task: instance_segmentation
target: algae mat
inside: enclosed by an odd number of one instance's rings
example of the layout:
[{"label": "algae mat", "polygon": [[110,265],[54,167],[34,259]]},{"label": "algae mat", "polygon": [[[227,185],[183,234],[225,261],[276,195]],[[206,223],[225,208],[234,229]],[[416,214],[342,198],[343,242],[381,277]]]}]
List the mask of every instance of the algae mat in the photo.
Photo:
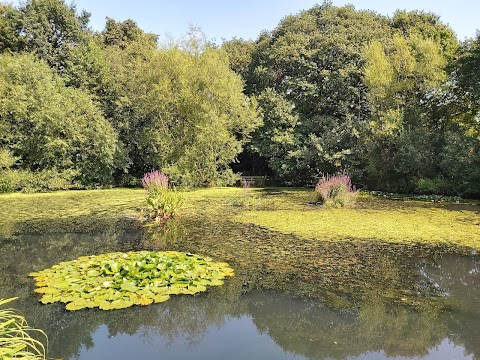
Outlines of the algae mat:
[{"label": "algae mat", "polygon": [[297,210],[250,211],[237,215],[234,220],[252,224],[287,234],[294,234],[298,236],[325,240],[362,239],[360,240],[375,239],[388,242],[401,243],[447,244],[470,247],[480,249],[480,215],[474,212],[462,211],[454,211],[438,208],[412,207],[403,209],[337,209],[307,208],[301,211]]}]

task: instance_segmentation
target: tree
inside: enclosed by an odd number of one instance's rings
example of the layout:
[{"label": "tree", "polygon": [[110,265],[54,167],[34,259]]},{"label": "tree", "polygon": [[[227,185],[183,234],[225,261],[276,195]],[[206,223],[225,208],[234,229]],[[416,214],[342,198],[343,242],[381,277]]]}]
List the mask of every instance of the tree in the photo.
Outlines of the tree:
[{"label": "tree", "polygon": [[64,0],[28,0],[18,8],[13,8],[8,5],[1,5],[0,10],[3,14],[0,24],[0,50],[7,49],[16,52],[22,50],[35,53],[40,58],[44,60],[53,68],[62,70],[72,48],[80,43],[87,29],[90,14],[84,11],[78,14],[75,5],[66,5]]},{"label": "tree", "polygon": [[0,3],[0,53],[9,50],[13,52],[16,52],[24,48],[24,44],[23,40],[18,31],[22,26],[20,18],[20,14],[18,10],[11,5],[3,3]]},{"label": "tree", "polygon": [[[247,77],[247,91],[260,97],[267,88],[270,95],[273,90],[276,94],[273,98],[281,98],[291,104],[288,112],[299,120],[289,128],[285,136],[293,139],[293,143],[283,159],[279,158],[271,162],[272,169],[278,178],[293,184],[313,183],[321,172],[334,172],[340,169],[352,166],[357,161],[353,156],[353,149],[368,120],[370,110],[367,98],[367,88],[363,81],[363,59],[361,48],[374,39],[385,39],[388,35],[388,20],[384,17],[365,11],[357,11],[351,6],[337,8],[327,3],[285,18],[271,34],[261,34],[256,44],[256,48],[252,56],[251,70]],[[277,128],[279,132],[284,131],[283,119],[274,125],[270,119],[265,118],[264,126],[255,133],[253,142],[262,156],[269,157],[269,153],[263,151],[275,146],[274,140],[260,134],[272,132],[271,128]],[[268,117],[271,112],[267,110],[264,114]]]},{"label": "tree", "polygon": [[38,170],[53,169],[60,171],[71,169],[78,171],[78,180],[85,185],[106,184],[111,183],[117,148],[117,134],[101,113],[98,107],[92,102],[88,93],[78,89],[65,87],[63,82],[44,61],[39,61],[31,54],[4,55],[0,55],[0,127],[2,131],[0,141],[0,148],[5,149],[18,159],[18,163],[21,168],[34,171]]},{"label": "tree", "polygon": [[244,78],[246,78],[251,64],[253,51],[255,50],[255,43],[252,41],[248,41],[241,39],[234,38],[234,39],[224,42],[221,47],[227,53],[229,60],[231,69]]},{"label": "tree", "polygon": [[224,51],[199,43],[192,36],[182,45],[168,46],[158,50],[147,36],[141,36],[124,44],[106,46],[104,51],[109,67],[108,83],[104,90],[112,96],[104,104],[105,110],[125,146],[131,166],[130,173],[136,177],[152,169],[163,169],[175,183],[200,186],[233,182],[233,174],[229,166],[239,152],[251,132],[259,123],[255,104],[243,94],[243,83],[239,76],[230,70],[228,59]]},{"label": "tree", "polygon": [[477,36],[464,42],[459,52],[459,56],[454,65],[453,69],[454,80],[457,86],[455,94],[462,99],[464,104],[468,104],[468,108],[462,108],[463,112],[471,115],[462,121],[462,125],[471,131],[469,132],[480,139],[480,122],[478,116],[480,109],[480,33],[477,33]]}]

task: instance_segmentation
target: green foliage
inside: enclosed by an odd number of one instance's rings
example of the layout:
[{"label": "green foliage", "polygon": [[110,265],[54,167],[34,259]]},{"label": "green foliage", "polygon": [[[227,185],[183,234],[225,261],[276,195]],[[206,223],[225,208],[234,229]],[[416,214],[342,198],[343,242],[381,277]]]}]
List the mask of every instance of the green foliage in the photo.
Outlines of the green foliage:
[{"label": "green foliage", "polygon": [[[306,11],[284,18],[273,32],[261,34],[248,61],[248,72],[239,71],[247,82],[247,93],[256,95],[262,110],[264,124],[253,133],[251,144],[242,158],[247,157],[253,162],[255,158],[248,154],[256,152],[266,159],[276,179],[288,184],[313,184],[322,173],[333,173],[348,167],[356,182],[370,188],[406,192],[416,191],[419,179],[446,179],[445,190],[451,194],[461,193],[465,187],[452,177],[442,163],[442,154],[450,147],[456,147],[461,154],[462,141],[449,142],[450,133],[457,133],[460,138],[476,136],[479,124],[474,121],[477,112],[468,95],[459,91],[449,72],[459,44],[454,32],[435,15],[430,13],[397,11],[392,19],[369,12],[355,10],[352,6],[338,7],[325,3]],[[470,56],[465,50],[464,62],[474,64],[475,55]],[[236,43],[229,46],[235,49],[243,44]],[[472,41],[469,48],[475,49]]]},{"label": "green foliage", "polygon": [[21,42],[21,49],[26,51],[35,53],[37,56],[45,61],[54,69],[62,70],[72,48],[81,42],[86,30],[90,14],[84,11],[77,15],[75,4],[67,5],[64,0],[29,0],[21,4],[22,5],[16,10],[17,24],[16,33]]},{"label": "green foliage", "polygon": [[125,145],[131,164],[130,173],[142,175],[146,169],[159,168],[166,172],[174,183],[190,186],[208,186],[233,180],[229,165],[240,151],[248,136],[259,124],[255,103],[242,93],[243,85],[241,80],[229,67],[228,59],[225,53],[206,44],[199,43],[194,40],[186,48],[174,46],[157,50],[147,38],[135,42],[127,43],[123,49],[117,46],[108,46],[105,51],[107,61],[110,65],[108,92],[115,95],[105,105],[112,122],[119,131],[121,140]]},{"label": "green foliage", "polygon": [[384,39],[389,32],[387,19],[367,11],[357,11],[351,6],[339,8],[326,3],[308,10],[285,18],[271,34],[262,34],[257,41],[257,47],[252,55],[251,72],[247,77],[247,91],[256,94],[264,112],[264,125],[255,132],[252,141],[252,148],[271,160],[269,164],[277,178],[292,184],[313,184],[322,172],[335,172],[353,163],[352,150],[366,125],[370,111],[366,97],[367,89],[363,82],[363,59],[360,49],[374,39]]},{"label": "green foliage", "polygon": [[174,216],[184,204],[185,200],[183,193],[178,191],[174,188],[167,188],[156,191],[148,192],[146,199],[146,201],[150,211],[154,214],[152,217],[158,220],[164,220]]},{"label": "green foliage", "polygon": [[[71,172],[77,185],[94,186],[127,184],[150,169],[162,168],[174,184],[185,186],[216,186],[233,184],[239,178],[231,169],[232,164],[245,173],[271,176],[287,185],[313,185],[322,173],[333,173],[348,168],[356,183],[371,189],[394,191],[444,191],[450,194],[477,194],[479,126],[478,113],[480,108],[479,73],[480,36],[464,42],[461,47],[453,31],[433,13],[398,11],[390,18],[368,11],[358,11],[352,6],[336,7],[327,2],[283,19],[273,31],[261,33],[256,42],[234,39],[223,43],[220,49],[206,42],[204,36],[194,28],[183,42],[159,46],[157,36],[143,31],[133,20],[119,22],[107,17],[105,31],[94,33],[87,28],[89,15],[62,0],[29,0],[17,6],[0,3],[0,165],[4,189],[19,188],[20,178],[44,171]],[[426,183],[436,179],[445,179],[443,186]]]},{"label": "green foliage", "polygon": [[19,51],[24,48],[24,43],[17,30],[23,25],[20,19],[20,14],[16,8],[9,4],[4,3],[0,3],[0,53],[6,51]]},{"label": "green foliage", "polygon": [[235,38],[229,41],[225,41],[222,45],[222,49],[227,53],[230,65],[230,68],[238,74],[245,78],[248,73],[252,59],[252,55],[255,49],[255,44],[253,41],[249,41]]},{"label": "green foliage", "polygon": [[[46,336],[43,331],[29,327],[24,317],[20,315],[13,309],[3,307],[0,311],[0,359],[11,360],[17,359],[32,360],[46,359],[44,344],[35,338],[37,334],[44,336],[46,340]],[[0,307],[16,299],[15,297],[8,299],[0,299]]]},{"label": "green foliage", "polygon": [[45,304],[56,302],[66,303],[66,310],[77,310],[97,307],[103,310],[108,310],[124,308],[136,305],[147,305],[168,300],[170,295],[183,294],[193,295],[206,290],[208,286],[215,286],[222,285],[225,277],[234,275],[233,270],[225,263],[215,263],[209,258],[187,253],[170,252],[155,252],[141,251],[124,253],[111,253],[95,256],[84,256],[72,261],[62,263],[51,268],[29,274],[36,279],[37,288],[35,292],[43,294],[40,301]]},{"label": "green foliage", "polygon": [[416,193],[429,195],[432,194],[443,194],[447,193],[448,184],[446,180],[442,178],[428,179],[430,178],[419,178],[416,183]]},{"label": "green foliage", "polygon": [[156,220],[165,220],[174,216],[182,206],[185,200],[183,194],[175,189],[169,186],[169,180],[166,175],[159,171],[151,171],[153,172],[146,173],[141,180],[142,186],[146,189],[147,193],[146,201],[150,211],[152,217]]},{"label": "green foliage", "polygon": [[394,29],[398,29],[405,37],[409,37],[417,35],[424,39],[430,39],[435,43],[440,45],[441,51],[444,54],[447,61],[451,61],[456,54],[459,44],[457,39],[452,29],[441,21],[439,16],[435,14],[421,11],[411,11],[397,10],[391,20],[391,24]]},{"label": "green foliage", "polygon": [[156,45],[158,36],[150,33],[144,33],[133,20],[129,19],[122,22],[117,22],[113,19],[107,17],[106,22],[105,29],[102,34],[103,43],[108,46],[116,46],[124,50],[130,44],[140,41],[145,41],[149,42],[153,45]]},{"label": "green foliage", "polygon": [[56,171],[56,169],[52,169],[37,171],[14,169],[9,169],[7,170],[0,170],[0,193],[5,193],[18,191],[27,192],[43,192],[48,191],[63,190],[80,187],[80,185],[76,184],[74,179],[79,175],[75,170],[67,169],[61,172]]},{"label": "green foliage", "polygon": [[111,183],[113,169],[118,148],[116,132],[105,119],[98,108],[91,100],[89,94],[79,89],[67,88],[59,77],[43,62],[36,60],[34,56],[29,54],[13,55],[0,55],[0,92],[3,96],[0,100],[0,128],[4,129],[0,139],[0,146],[18,158],[22,168],[34,171],[39,170],[56,169],[60,172],[67,170],[79,171],[77,180],[86,185],[106,184]]},{"label": "green foliage", "polygon": [[10,151],[9,150],[0,148],[0,171],[2,170],[11,168],[18,160],[18,158],[14,157]]}]

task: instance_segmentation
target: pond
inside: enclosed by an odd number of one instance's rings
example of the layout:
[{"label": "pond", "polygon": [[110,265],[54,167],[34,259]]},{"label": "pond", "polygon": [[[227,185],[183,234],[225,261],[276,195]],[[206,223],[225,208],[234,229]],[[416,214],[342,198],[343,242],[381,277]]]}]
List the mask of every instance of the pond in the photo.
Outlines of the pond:
[{"label": "pond", "polygon": [[[284,235],[254,226],[235,223],[227,219],[191,218],[172,222],[166,227],[142,231],[133,224],[104,224],[89,232],[58,232],[45,226],[41,235],[24,231],[20,234],[0,237],[0,293],[2,298],[17,296],[21,298],[12,304],[24,314],[32,326],[41,328],[49,335],[49,358],[78,359],[319,359],[480,359],[480,256],[466,249],[432,248],[410,245],[383,244],[378,242],[321,242]],[[195,296],[175,296],[163,303],[112,311],[93,309],[68,312],[63,304],[42,305],[27,274],[79,256],[115,251],[134,250],[146,247],[187,251],[210,256],[219,261],[227,261],[236,269],[236,276],[226,280],[224,285]]]}]

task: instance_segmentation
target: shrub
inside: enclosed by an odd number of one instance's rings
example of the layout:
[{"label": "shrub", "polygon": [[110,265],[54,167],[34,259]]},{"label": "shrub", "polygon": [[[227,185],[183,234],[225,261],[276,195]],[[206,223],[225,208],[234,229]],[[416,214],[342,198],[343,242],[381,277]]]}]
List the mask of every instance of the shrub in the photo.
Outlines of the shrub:
[{"label": "shrub", "polygon": [[66,170],[59,172],[53,169],[34,172],[33,171],[17,169],[9,169],[5,170],[0,170],[0,193],[5,193],[18,191],[27,192],[41,192],[59,190],[63,190],[81,187],[81,185],[75,182],[74,178],[78,175],[78,171],[74,170]]},{"label": "shrub", "polygon": [[315,190],[317,194],[317,201],[326,206],[341,207],[355,203],[358,193],[354,186],[353,186],[350,178],[346,172],[341,172],[334,175],[323,175],[316,185]]},{"label": "shrub", "polygon": [[174,188],[169,186],[168,176],[160,171],[153,171],[145,174],[141,181],[142,186],[147,190],[147,196],[146,201],[153,218],[157,220],[164,220],[174,216],[184,203],[184,199],[183,194],[179,192]]},{"label": "shrub", "polygon": [[[0,359],[23,359],[28,360],[45,359],[45,346],[39,341],[31,337],[32,333],[39,333],[46,337],[46,335],[41,330],[30,328],[26,322],[25,318],[12,309],[0,309]],[[14,298],[4,300],[0,299],[0,305],[3,305],[15,299]]]},{"label": "shrub", "polygon": [[440,178],[431,179],[427,178],[421,178],[416,181],[415,191],[417,194],[428,195],[434,194],[437,195],[443,195],[449,192],[449,185],[446,179]]}]

